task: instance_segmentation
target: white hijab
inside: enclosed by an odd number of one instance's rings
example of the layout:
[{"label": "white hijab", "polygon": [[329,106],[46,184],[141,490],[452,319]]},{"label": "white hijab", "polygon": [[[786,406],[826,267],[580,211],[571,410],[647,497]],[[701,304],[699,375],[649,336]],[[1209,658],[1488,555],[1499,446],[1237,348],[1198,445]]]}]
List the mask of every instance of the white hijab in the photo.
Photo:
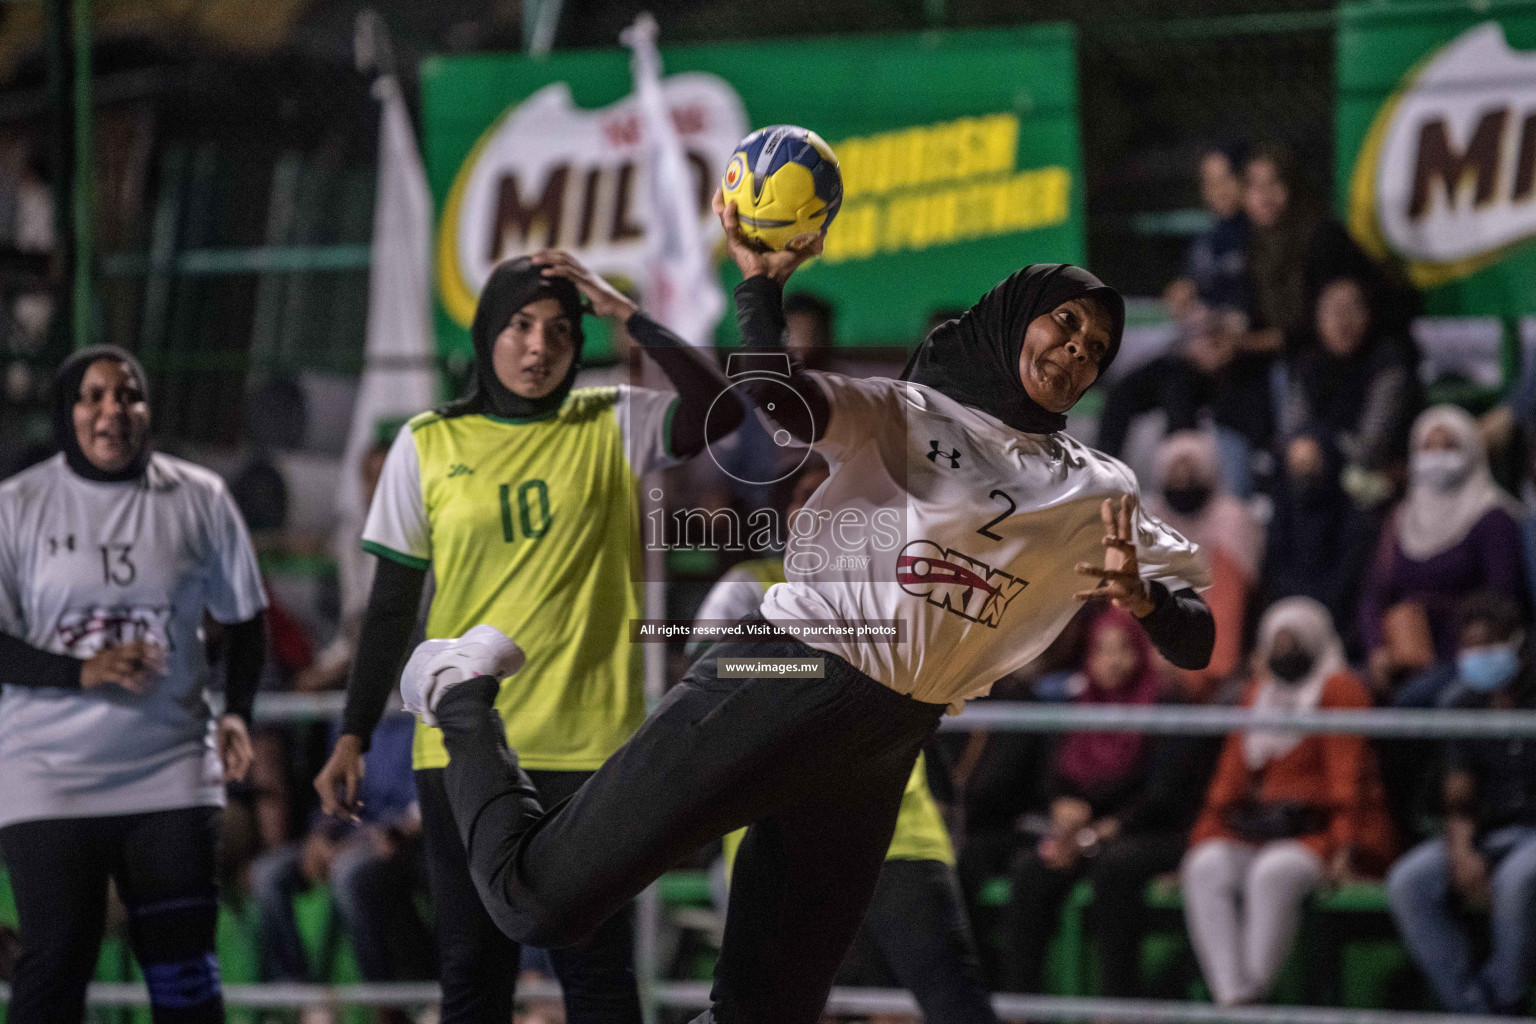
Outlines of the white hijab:
[{"label": "white hijab", "polygon": [[[1343,647],[1327,609],[1319,602],[1309,597],[1290,597],[1277,602],[1268,609],[1261,620],[1255,657],[1259,665],[1258,672],[1262,681],[1252,704],[1252,708],[1279,711],[1308,711],[1318,708],[1327,679],[1348,668]],[[1259,771],[1272,761],[1283,757],[1302,741],[1303,735],[1297,732],[1256,730],[1245,733],[1243,750],[1245,762],[1250,771]],[[1301,680],[1291,683],[1276,679],[1268,667],[1274,639],[1282,631],[1287,631],[1314,659],[1312,670]]]},{"label": "white hijab", "polygon": [[1415,561],[1426,561],[1462,542],[1479,520],[1492,508],[1502,508],[1518,517],[1518,503],[1496,484],[1489,468],[1487,452],[1475,420],[1470,414],[1456,406],[1438,405],[1423,412],[1414,423],[1411,436],[1411,453],[1419,453],[1429,433],[1441,426],[1455,435],[1458,449],[1471,455],[1471,466],[1466,476],[1450,490],[1438,490],[1410,480],[1407,494],[1401,506],[1397,524],[1398,543],[1404,555]]}]

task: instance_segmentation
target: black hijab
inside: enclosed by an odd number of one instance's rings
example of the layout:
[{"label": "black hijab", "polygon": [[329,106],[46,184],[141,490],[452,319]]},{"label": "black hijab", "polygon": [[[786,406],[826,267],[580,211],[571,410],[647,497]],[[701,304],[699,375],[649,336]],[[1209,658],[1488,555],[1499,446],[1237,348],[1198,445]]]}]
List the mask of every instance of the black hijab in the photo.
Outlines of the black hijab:
[{"label": "black hijab", "polygon": [[1046,410],[1029,396],[1019,376],[1019,362],[1028,326],[1034,319],[1073,299],[1091,297],[1101,303],[1111,319],[1110,345],[1098,370],[1102,377],[1120,348],[1124,324],[1124,304],[1119,294],[1084,269],[1068,264],[1034,264],[1019,270],[991,290],[959,318],[936,326],[909,361],[902,378],[933,388],[960,402],[980,409],[1025,433],[1051,433],[1064,429],[1067,416]]},{"label": "black hijab", "polygon": [[57,370],[54,384],[52,418],[55,443],[63,452],[72,471],[83,478],[100,482],[124,482],[140,478],[147,468],[152,452],[148,438],[130,463],[121,470],[114,472],[104,471],[92,464],[79,445],[73,421],[73,409],[79,398],[82,381],[90,366],[99,361],[110,360],[125,364],[147,401],[148,393],[147,378],[141,365],[133,355],[121,348],[109,345],[98,345],[79,350],[66,359]]},{"label": "black hijab", "polygon": [[[439,414],[450,417],[476,413],[517,420],[540,419],[557,411],[572,388],[579,366],[584,337],[581,328],[583,304],[576,286],[564,277],[545,277],[527,256],[501,263],[493,271],[480,296],[471,329],[474,352],[474,378],[468,395],[441,408]],[[568,373],[552,392],[538,399],[523,398],[506,387],[494,372],[493,351],[497,336],[505,329],[516,312],[531,303],[547,296],[556,299],[573,324],[574,353]]]}]

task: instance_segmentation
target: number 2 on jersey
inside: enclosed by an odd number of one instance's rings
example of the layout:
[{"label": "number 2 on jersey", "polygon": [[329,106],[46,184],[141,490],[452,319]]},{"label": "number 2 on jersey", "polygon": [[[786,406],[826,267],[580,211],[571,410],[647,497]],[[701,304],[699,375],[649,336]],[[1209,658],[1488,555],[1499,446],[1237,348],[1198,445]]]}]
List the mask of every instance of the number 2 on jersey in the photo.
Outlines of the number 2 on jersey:
[{"label": "number 2 on jersey", "polygon": [[508,543],[516,542],[518,535],[515,526],[520,527],[522,536],[531,540],[537,540],[546,534],[552,521],[552,516],[547,485],[542,479],[532,479],[516,486],[517,515],[515,525],[512,502],[513,484],[503,484],[499,486],[500,510],[504,541]]},{"label": "number 2 on jersey", "polygon": [[1006,493],[1000,489],[991,491],[989,497],[993,499],[1000,499],[1007,502],[1008,508],[975,531],[982,536],[997,541],[1004,539],[999,535],[992,532],[990,528],[1001,522],[1013,513],[1017,507],[1016,502]]}]

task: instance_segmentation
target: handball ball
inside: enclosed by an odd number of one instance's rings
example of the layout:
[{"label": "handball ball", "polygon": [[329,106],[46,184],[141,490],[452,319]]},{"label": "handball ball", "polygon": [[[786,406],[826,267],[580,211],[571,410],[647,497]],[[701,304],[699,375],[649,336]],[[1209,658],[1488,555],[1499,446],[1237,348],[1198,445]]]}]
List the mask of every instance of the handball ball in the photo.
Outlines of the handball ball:
[{"label": "handball ball", "polygon": [[743,236],[772,250],[784,250],[797,240],[825,233],[839,210],[843,193],[841,172],[834,152],[815,132],[797,126],[777,125],[755,131],[742,140],[729,160],[722,182],[723,200],[735,203]]}]

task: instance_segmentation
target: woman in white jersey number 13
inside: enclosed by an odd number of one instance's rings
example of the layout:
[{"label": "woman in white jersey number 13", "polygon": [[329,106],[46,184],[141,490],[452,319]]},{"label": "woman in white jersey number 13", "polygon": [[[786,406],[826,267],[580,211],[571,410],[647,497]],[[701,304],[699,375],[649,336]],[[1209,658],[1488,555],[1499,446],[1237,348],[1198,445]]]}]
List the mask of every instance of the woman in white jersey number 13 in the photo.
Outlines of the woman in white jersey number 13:
[{"label": "woman in white jersey number 13", "polygon": [[[789,631],[829,623],[833,631],[717,645],[698,660],[642,727],[563,805],[547,814],[490,709],[499,674],[517,662],[514,644],[483,626],[450,647],[418,651],[401,679],[406,703],[436,716],[451,758],[444,780],[481,897],[500,928],[537,946],[577,942],[671,864],[728,831],[749,825],[736,862],[724,941],[707,1020],[730,1024],[814,1024],[873,891],[915,758],[947,706],[973,695],[1047,646],[1086,597],[1106,596],[1138,616],[1159,648],[1178,665],[1199,666],[1208,658],[1213,637],[1210,613],[1195,592],[1207,576],[1192,545],[1135,506],[1136,481],[1126,468],[1063,434],[1064,414],[1115,355],[1124,311],[1118,295],[1078,267],[1028,266],[997,286],[962,317],[933,331],[901,380],[861,380],[805,371],[750,382],[758,409],[827,458],[831,474],[805,507],[820,522],[871,524],[862,549],[849,528],[819,541],[855,558],[811,558],[809,572],[794,572],[795,546],[787,552],[787,579],[766,594],[762,616]],[[784,253],[756,253],[739,236],[734,211],[721,207],[731,251],[745,278],[735,295],[747,347],[780,350],[783,282],[820,244]],[[729,678],[721,667],[727,659],[798,658],[821,666],[821,678]],[[900,620],[905,634],[897,643],[856,643],[840,630],[873,620]]]},{"label": "woman in white jersey number 13", "polygon": [[[216,838],[226,779],[241,779],[250,765],[249,718],[265,648],[263,591],[250,538],[223,481],[206,469],[150,450],[147,386],[141,366],[120,348],[102,347],[80,351],[63,364],[56,379],[54,428],[62,453],[0,484],[0,800],[0,838],[18,908],[22,947],[8,1012],[11,1024],[78,1024],[102,935],[110,879],[128,907],[129,939],[143,972],[156,1022],[216,1022],[224,1017],[216,952]],[[205,613],[226,626],[226,711],[214,720],[202,688],[206,659],[199,633]]]}]

